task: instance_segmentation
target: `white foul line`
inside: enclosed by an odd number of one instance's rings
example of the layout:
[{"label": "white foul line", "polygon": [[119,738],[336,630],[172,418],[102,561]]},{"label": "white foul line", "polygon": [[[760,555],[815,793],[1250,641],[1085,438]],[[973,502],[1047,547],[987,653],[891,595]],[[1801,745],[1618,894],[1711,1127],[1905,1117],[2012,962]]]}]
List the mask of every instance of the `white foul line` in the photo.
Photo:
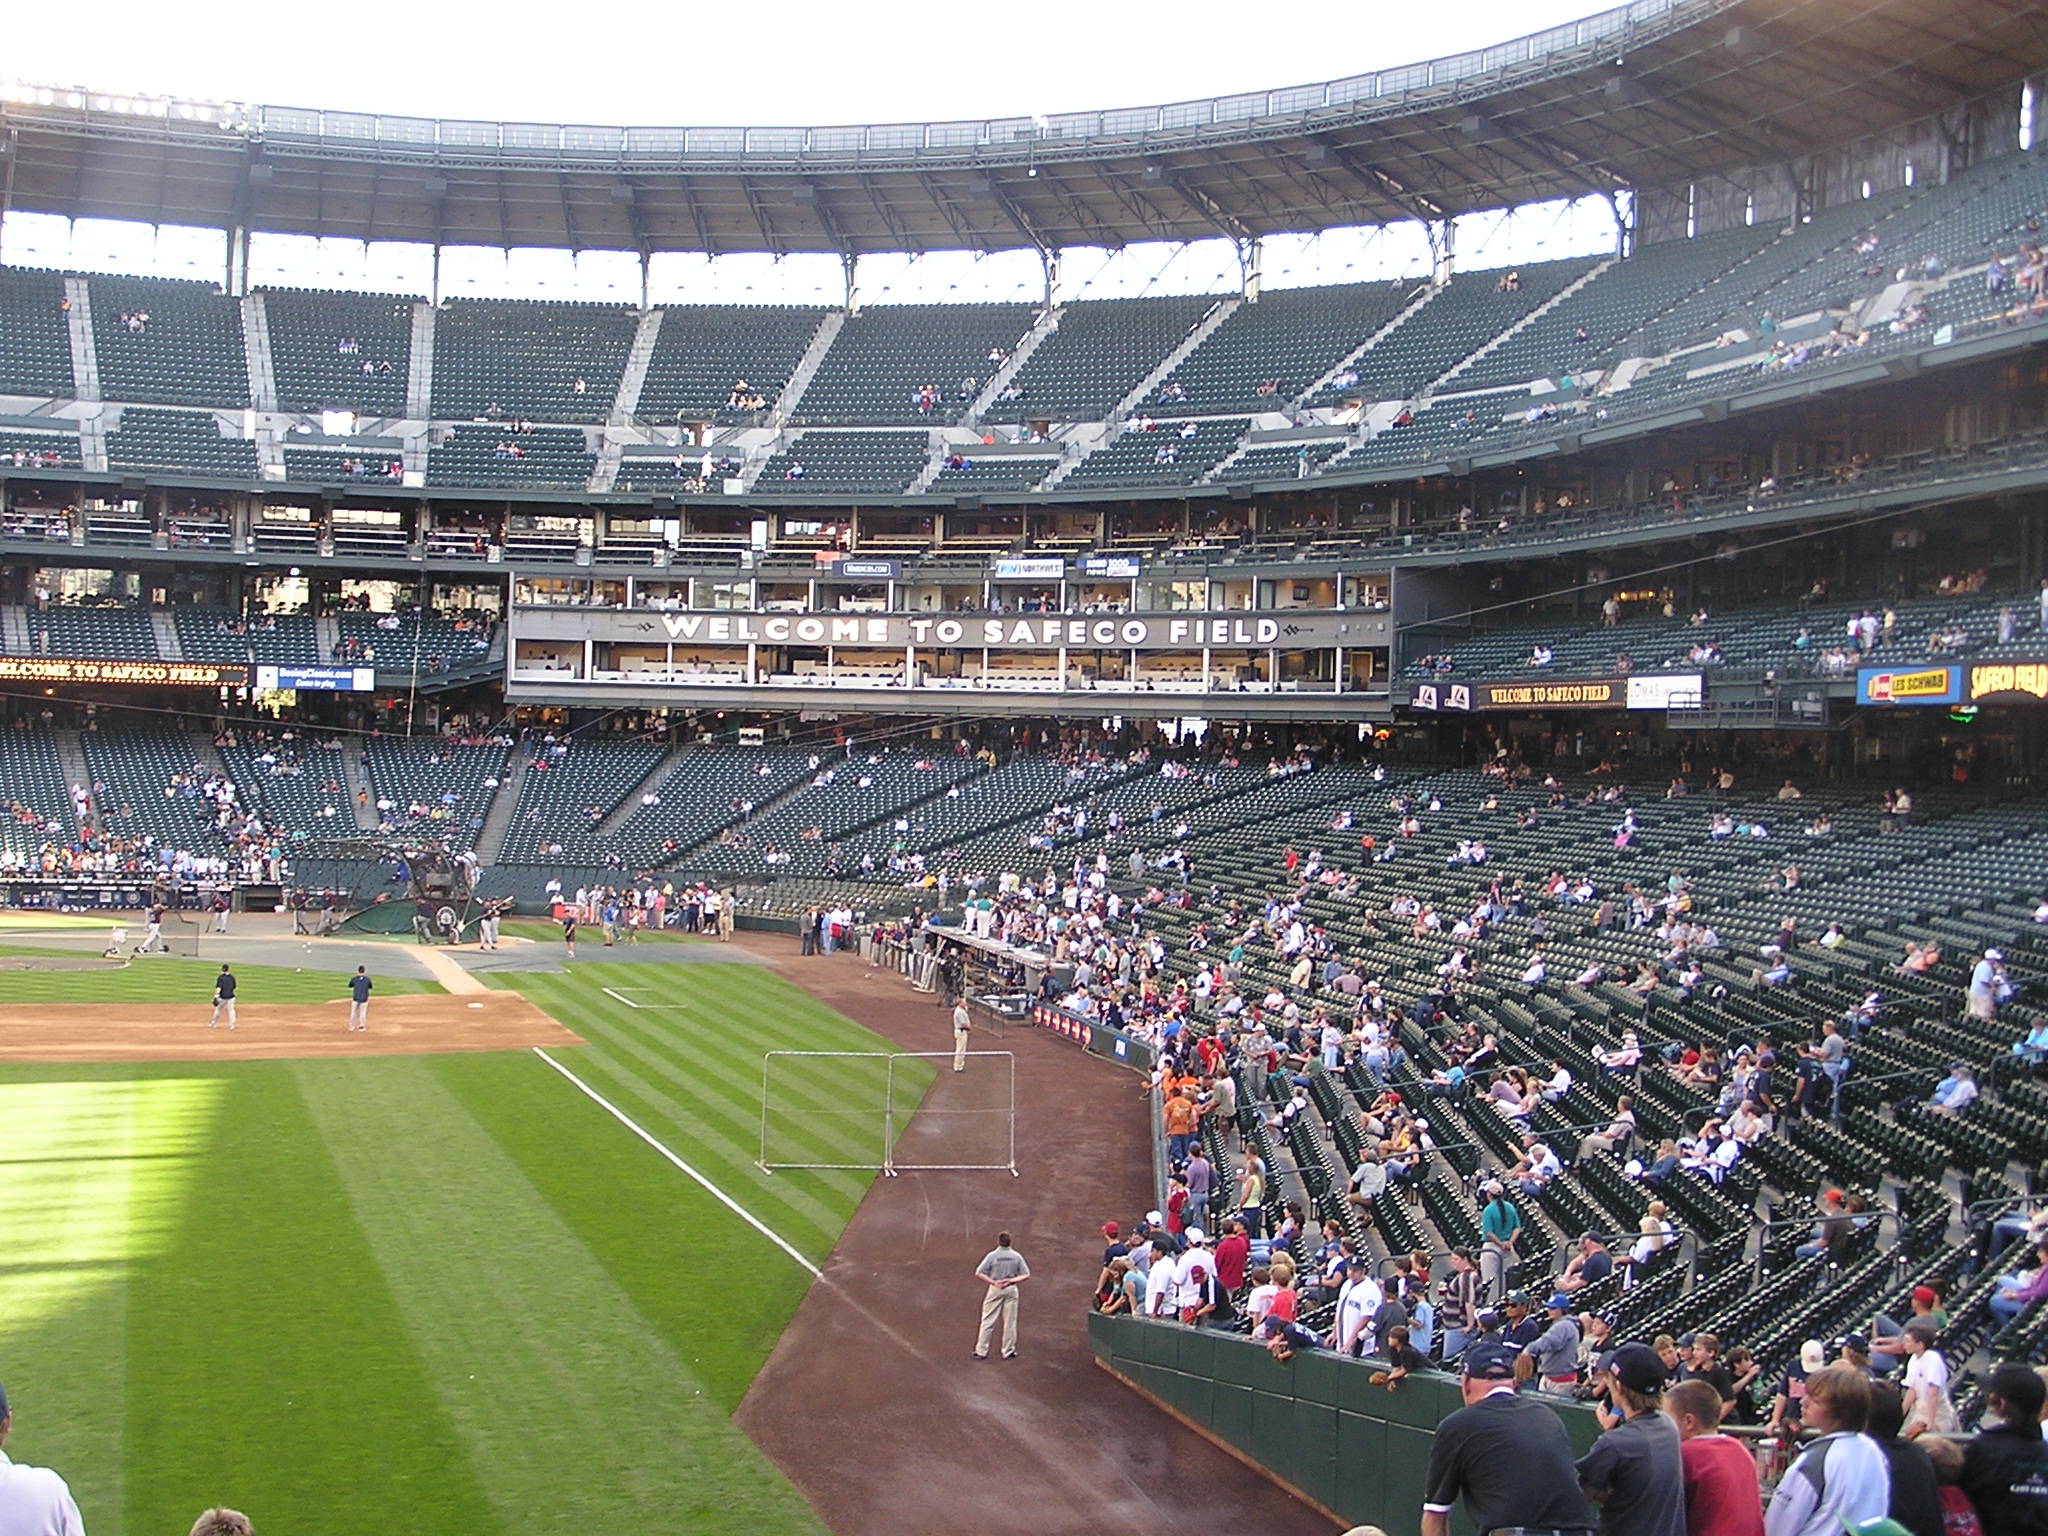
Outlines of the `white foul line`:
[{"label": "white foul line", "polygon": [[698,1183],[715,1198],[788,1255],[813,1277],[820,1276],[820,1269],[801,1252],[742,1206],[705,1176],[682,1159],[540,1047],[534,1047],[534,1053],[686,1175]]}]

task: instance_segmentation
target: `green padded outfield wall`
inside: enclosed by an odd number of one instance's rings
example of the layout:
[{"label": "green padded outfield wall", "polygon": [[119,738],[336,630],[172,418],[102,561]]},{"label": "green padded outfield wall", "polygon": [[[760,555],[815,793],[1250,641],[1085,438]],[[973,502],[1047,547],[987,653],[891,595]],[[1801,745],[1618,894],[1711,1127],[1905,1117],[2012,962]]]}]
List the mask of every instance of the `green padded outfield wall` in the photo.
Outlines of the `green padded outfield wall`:
[{"label": "green padded outfield wall", "polygon": [[[1370,1384],[1373,1364],[1322,1351],[1302,1352],[1283,1365],[1251,1338],[1159,1321],[1093,1314],[1090,1319],[1091,1345],[1099,1363],[1346,1525],[1376,1524],[1393,1536],[1418,1536],[1429,1448],[1437,1423],[1463,1405],[1458,1378],[1438,1372],[1417,1373],[1392,1391]],[[1600,1434],[1592,1410],[1575,1402],[1544,1399],[1564,1420],[1576,1454],[1582,1454]],[[1461,1509],[1452,1521],[1456,1536],[1473,1536]]]}]

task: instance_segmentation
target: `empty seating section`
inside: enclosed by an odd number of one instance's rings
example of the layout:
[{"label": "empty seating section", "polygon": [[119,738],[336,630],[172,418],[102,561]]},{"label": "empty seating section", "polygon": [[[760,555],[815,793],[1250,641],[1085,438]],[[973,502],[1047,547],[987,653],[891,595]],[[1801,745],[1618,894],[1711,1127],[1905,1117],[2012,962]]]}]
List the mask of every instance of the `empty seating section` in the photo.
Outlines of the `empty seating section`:
[{"label": "empty seating section", "polygon": [[[94,806],[117,836],[151,836],[160,848],[210,854],[222,848],[215,806],[200,795],[197,780],[205,777],[200,748],[189,731],[170,723],[124,723],[118,728],[80,733],[86,765],[95,783],[105,787]],[[251,795],[240,795],[243,805],[256,803]]]},{"label": "empty seating section", "polygon": [[240,302],[208,284],[192,281],[95,275],[89,281],[92,322],[102,398],[126,402],[244,408],[250,404]]},{"label": "empty seating section", "polygon": [[1392,422],[1341,460],[1346,468],[1374,465],[1420,463],[1457,450],[1501,424],[1504,412],[1527,401],[1525,390],[1444,398],[1413,414],[1409,422]]},{"label": "empty seating section", "polygon": [[1252,447],[1223,468],[1220,478],[1227,481],[1270,480],[1301,476],[1305,465],[1310,472],[1319,468],[1349,445],[1345,440]]},{"label": "empty seating section", "polygon": [[769,407],[774,405],[814,337],[826,311],[808,306],[710,306],[666,308],[635,411],[641,419],[659,424],[680,421],[710,421],[750,414],[732,405],[737,385],[745,383],[748,395],[759,395]]},{"label": "empty seating section", "polygon": [[430,450],[426,482],[431,486],[528,486],[583,490],[595,468],[596,457],[588,450],[584,433],[579,429],[536,427],[520,433],[509,426],[486,424],[462,424],[455,426],[447,439]]},{"label": "empty seating section", "polygon": [[665,758],[668,749],[656,743],[566,737],[553,743],[537,741],[528,744],[529,764],[500,855],[500,863],[546,865],[567,884],[604,868],[612,846],[596,834],[601,823]]},{"label": "empty seating section", "polygon": [[1155,408],[1180,413],[1210,410],[1241,412],[1282,408],[1398,315],[1412,291],[1397,282],[1271,291],[1237,309],[1171,374],[1154,395]]},{"label": "empty seating section", "polygon": [[67,397],[75,394],[64,280],[60,274],[0,268],[0,393],[33,396]]},{"label": "empty seating section", "polygon": [[[1522,621],[1462,637],[1418,633],[1410,638],[1409,676],[1429,674],[1419,657],[1448,655],[1458,676],[1604,675],[1614,671],[1617,657],[1625,655],[1634,671],[1770,668],[1786,675],[1852,674],[1857,665],[1919,665],[1963,655],[1972,660],[2035,651],[2039,639],[2021,622],[2009,647],[1997,644],[2001,612],[2009,610],[2024,618],[2035,595],[1940,595],[1868,605],[1875,613],[1888,607],[1895,620],[1891,639],[1860,659],[1845,634],[1845,624],[1860,615],[1866,605],[1847,603],[1806,610],[1767,606],[1712,611],[1698,624],[1691,614],[1624,613],[1615,628],[1587,627],[1565,619]],[[1929,651],[1931,635],[1959,630],[1966,636],[1962,650]],[[1540,671],[1527,665],[1538,643],[1550,647],[1554,658]],[[1828,650],[1851,652],[1846,668],[1828,664]],[[1708,645],[1718,653],[1704,664],[1693,652]]]},{"label": "empty seating section", "polygon": [[80,463],[80,446],[76,431],[28,431],[0,430],[0,465],[22,468],[77,468]]},{"label": "empty seating section", "polygon": [[1056,330],[1040,342],[1012,379],[1015,398],[998,400],[987,413],[990,420],[1100,420],[1181,343],[1210,309],[1224,300],[1216,296],[1178,296],[1136,299],[1083,301],[1062,308]]},{"label": "empty seating section", "polygon": [[405,415],[414,299],[399,296],[296,290],[270,290],[262,293],[279,408],[286,411],[351,410],[363,415],[396,417]]},{"label": "empty seating section", "polygon": [[1650,325],[1645,352],[1653,353],[1710,342],[1716,334],[1737,323],[1755,323],[1764,307],[1759,297],[1820,259],[1823,253],[1853,241],[1856,235],[1912,199],[1912,192],[1902,189],[1868,199],[1823,209],[1680,303]]},{"label": "empty seating section", "polygon": [[741,824],[753,812],[809,778],[808,754],[736,748],[699,747],[684,752],[671,769],[628,810],[609,846],[633,870],[666,865],[730,826]]},{"label": "empty seating section", "polygon": [[[957,419],[998,366],[991,352],[1009,353],[1033,323],[1034,309],[1022,304],[874,305],[848,317],[802,396],[794,422],[886,425]],[[935,396],[921,409],[917,393],[929,385]]]},{"label": "empty seating section", "polygon": [[731,828],[727,835],[683,858],[677,867],[708,875],[822,876],[830,860],[838,856],[843,874],[857,874],[856,862],[838,848],[842,840],[983,771],[983,764],[974,758],[938,750],[924,758],[913,751],[892,751],[851,758],[836,752],[808,758],[800,776],[810,782],[779,804]]},{"label": "empty seating section", "polygon": [[221,436],[216,418],[211,412],[163,410],[130,407],[122,412],[118,429],[108,434],[106,441],[109,466],[116,469],[156,469],[204,477],[254,480],[258,471],[257,447],[252,441]]},{"label": "empty seating section", "polygon": [[396,440],[388,440],[385,444],[344,449],[311,449],[286,447],[283,451],[287,480],[303,484],[330,485],[360,482],[397,484],[403,481],[403,444]]},{"label": "empty seating section", "polygon": [[408,672],[414,669],[416,650],[418,669],[424,673],[436,673],[475,663],[489,651],[492,629],[479,621],[427,617],[423,621],[414,615],[349,612],[336,615],[338,637],[335,662],[342,665],[372,663],[379,672]]},{"label": "empty seating section", "polygon": [[1695,239],[1677,240],[1647,247],[1627,260],[1617,262],[1577,292],[1501,344],[1457,377],[1461,389],[1577,374],[1592,365],[1614,343],[1641,331],[1646,322],[1693,294],[1756,251],[1772,233],[1744,228]]},{"label": "empty seating section", "polygon": [[[1036,823],[1054,804],[1083,799],[1092,791],[1125,776],[1122,764],[1064,762],[1037,756],[1016,756],[987,774],[945,787],[943,792],[845,840],[843,857],[850,866],[868,853],[886,870],[890,858],[910,854],[942,854],[976,838],[1025,822]],[[934,863],[954,863],[950,858],[934,859]]]},{"label": "empty seating section", "polygon": [[1356,361],[1357,384],[1325,392],[1329,396],[1349,394],[1369,399],[1408,399],[1578,279],[1596,263],[1581,259],[1538,264],[1513,269],[1514,288],[1504,287],[1512,279],[1509,271],[1481,270],[1456,273],[1448,285]]},{"label": "empty seating section", "polygon": [[918,474],[929,459],[928,435],[920,432],[841,432],[812,430],[769,457],[754,486],[757,494],[901,493]]},{"label": "empty seating section", "polygon": [[610,414],[639,320],[637,312],[624,307],[536,302],[454,300],[444,305],[436,317],[433,378],[433,414],[440,418],[524,418],[549,422],[600,423]]},{"label": "empty seating section", "polygon": [[452,852],[472,846],[506,768],[509,749],[502,745],[457,745],[439,741],[376,737],[364,746],[370,795],[381,827],[445,842]]},{"label": "empty seating section", "polygon": [[181,651],[186,660],[218,663],[311,666],[319,664],[315,619],[305,614],[244,616],[230,610],[186,607],[172,610]]},{"label": "empty seating section", "polygon": [[[64,779],[62,764],[50,731],[21,721],[0,730],[0,813],[0,863],[29,868],[47,841],[68,845],[73,824],[69,791]],[[61,829],[54,839],[45,830],[52,821]]]},{"label": "empty seating section", "polygon": [[1046,477],[1059,462],[1057,457],[1002,456],[991,458],[976,458],[971,447],[955,450],[965,460],[961,465],[944,467],[934,479],[931,488],[936,494],[961,494],[1015,492],[1030,490]]},{"label": "empty seating section", "polygon": [[1211,418],[1189,423],[1156,422],[1151,430],[1129,430],[1087,457],[1059,484],[1073,489],[1096,484],[1142,485],[1194,484],[1235,449],[1247,426],[1245,419]]},{"label": "empty seating section", "polygon": [[340,741],[321,741],[296,733],[291,741],[233,741],[217,748],[236,787],[238,803],[247,808],[260,808],[266,818],[282,825],[296,838],[330,839],[357,835],[354,814],[344,780]]},{"label": "empty seating section", "polygon": [[32,653],[59,657],[158,660],[153,628],[148,614],[136,609],[111,606],[50,606],[27,609],[26,623]]}]

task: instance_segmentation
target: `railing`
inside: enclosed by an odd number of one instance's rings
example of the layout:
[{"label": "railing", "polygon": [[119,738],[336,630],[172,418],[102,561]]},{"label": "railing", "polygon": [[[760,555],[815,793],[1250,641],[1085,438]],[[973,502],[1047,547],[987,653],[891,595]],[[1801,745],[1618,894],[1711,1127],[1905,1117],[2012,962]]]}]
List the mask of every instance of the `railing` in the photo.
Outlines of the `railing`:
[{"label": "railing", "polygon": [[[597,162],[616,168],[679,160],[823,161],[921,158],[936,154],[1194,137],[1214,130],[1290,121],[1325,112],[1356,112],[1469,90],[1472,82],[1507,84],[1515,76],[1555,68],[1648,31],[1661,32],[1727,8],[1727,0],[1635,0],[1629,4],[1494,46],[1336,80],[1157,105],[1060,114],[935,122],[809,127],[634,127],[443,120],[270,106],[216,107],[211,118],[278,145],[310,140],[342,151],[372,150],[424,158],[537,158]],[[89,93],[65,103],[73,110],[112,113],[113,99]]]}]

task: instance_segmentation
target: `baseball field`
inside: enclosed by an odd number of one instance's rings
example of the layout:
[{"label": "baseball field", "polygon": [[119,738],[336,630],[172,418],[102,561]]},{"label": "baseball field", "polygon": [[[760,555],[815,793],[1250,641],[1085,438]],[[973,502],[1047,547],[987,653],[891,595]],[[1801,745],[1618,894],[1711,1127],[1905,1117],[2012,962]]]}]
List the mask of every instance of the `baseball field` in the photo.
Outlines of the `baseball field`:
[{"label": "baseball field", "polygon": [[[242,1023],[233,1038],[204,1026],[213,964],[154,957],[117,969],[15,969],[33,956],[0,951],[0,1288],[0,1373],[16,1409],[11,1455],[64,1473],[94,1536],[150,1536],[184,1529],[204,1506],[230,1503],[266,1532],[448,1536],[823,1530],[803,1501],[730,1417],[867,1187],[867,1172],[757,1169],[765,1051],[887,1051],[886,1043],[756,965],[584,965],[495,978],[483,997],[449,998],[428,982],[379,979],[368,1034],[346,1036],[344,974],[238,966]],[[839,1112],[872,1092],[880,1065],[842,1059],[793,1065],[776,1086],[778,1113],[809,1095],[819,1107],[817,1161],[836,1161],[873,1137]],[[419,1034],[431,1014],[453,1030],[544,1025],[542,1048],[483,1049]],[[302,1054],[289,1041],[328,1032],[342,1053]],[[8,1047],[30,1037],[57,1042],[35,1061]]]}]

